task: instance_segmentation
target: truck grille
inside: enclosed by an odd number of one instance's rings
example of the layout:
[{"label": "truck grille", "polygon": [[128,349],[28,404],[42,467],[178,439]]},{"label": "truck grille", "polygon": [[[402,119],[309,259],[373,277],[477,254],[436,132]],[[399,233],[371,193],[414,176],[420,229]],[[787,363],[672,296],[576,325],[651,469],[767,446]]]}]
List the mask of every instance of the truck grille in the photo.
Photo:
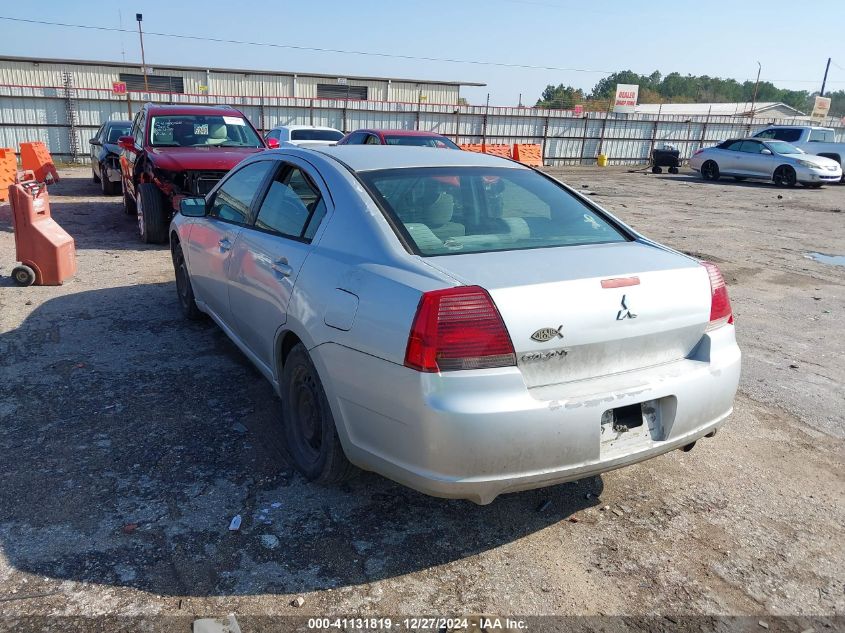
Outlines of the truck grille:
[{"label": "truck grille", "polygon": [[189,172],[186,185],[191,194],[196,195],[203,196],[207,194],[227,172],[225,171],[201,171],[197,172]]}]

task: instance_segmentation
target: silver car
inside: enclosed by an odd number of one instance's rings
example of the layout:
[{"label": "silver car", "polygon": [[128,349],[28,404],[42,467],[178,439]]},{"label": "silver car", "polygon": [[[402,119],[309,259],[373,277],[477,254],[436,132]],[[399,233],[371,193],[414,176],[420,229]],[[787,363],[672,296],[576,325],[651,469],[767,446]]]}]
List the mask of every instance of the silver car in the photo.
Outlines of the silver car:
[{"label": "silver car", "polygon": [[808,154],[784,141],[752,139],[734,139],[723,142],[716,146],[697,150],[690,159],[689,164],[692,169],[701,173],[704,179],[714,181],[723,176],[730,176],[738,180],[744,180],[748,178],[772,181],[777,185],[791,187],[799,183],[809,187],[819,188],[826,183],[837,183],[842,177],[842,168],[836,160]]},{"label": "silver car", "polygon": [[273,385],[282,400],[281,428],[294,464],[310,480],[335,481],[350,475],[355,464],[432,495],[489,503],[499,494],[580,479],[684,447],[713,434],[731,413],[741,369],[728,293],[718,268],[650,241],[562,183],[515,162],[471,152],[434,152],[427,148],[338,146],[315,149],[288,148],[260,153],[239,164],[204,198],[185,198],[169,229],[180,304],[189,319],[208,313]]}]

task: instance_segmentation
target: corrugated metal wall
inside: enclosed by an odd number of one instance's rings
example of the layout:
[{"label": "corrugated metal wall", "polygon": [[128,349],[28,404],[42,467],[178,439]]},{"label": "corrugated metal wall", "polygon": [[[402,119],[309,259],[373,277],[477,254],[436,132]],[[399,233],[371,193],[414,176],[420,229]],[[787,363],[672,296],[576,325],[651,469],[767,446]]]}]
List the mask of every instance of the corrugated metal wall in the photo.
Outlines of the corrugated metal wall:
[{"label": "corrugated metal wall", "polygon": [[[431,130],[445,135],[460,143],[542,143],[547,165],[590,163],[602,152],[615,164],[646,163],[652,149],[668,143],[680,148],[682,158],[689,158],[696,149],[723,139],[747,135],[775,122],[771,119],[738,119],[733,117],[622,115],[525,108],[445,105],[432,101],[396,100],[397,90],[411,90],[419,98],[418,85],[391,83],[391,101],[354,101],[290,97],[294,80],[265,82],[267,75],[230,73],[221,80],[240,87],[239,97],[215,93],[215,81],[227,73],[215,73],[208,94],[151,94],[152,100],[175,103],[228,103],[240,109],[262,132],[282,124],[325,125],[348,131],[363,127]],[[18,149],[20,142],[41,140],[59,160],[71,160],[67,111],[70,103],[75,111],[78,160],[86,160],[89,139],[105,119],[127,119],[127,100],[111,95],[111,86],[96,86],[98,74],[74,75],[75,95],[70,100],[60,78],[37,68],[8,70],[19,83],[0,85],[0,146]],[[316,89],[317,79],[296,77],[298,91]],[[837,140],[845,143],[845,127],[836,124]],[[807,124],[806,120],[776,120],[780,124]],[[187,81],[207,81],[201,72],[196,78],[181,74]],[[54,82],[53,87],[30,87],[35,82]],[[131,93],[135,112],[142,95]],[[433,95],[443,94],[437,86]],[[381,95],[387,92],[386,81]]]}]

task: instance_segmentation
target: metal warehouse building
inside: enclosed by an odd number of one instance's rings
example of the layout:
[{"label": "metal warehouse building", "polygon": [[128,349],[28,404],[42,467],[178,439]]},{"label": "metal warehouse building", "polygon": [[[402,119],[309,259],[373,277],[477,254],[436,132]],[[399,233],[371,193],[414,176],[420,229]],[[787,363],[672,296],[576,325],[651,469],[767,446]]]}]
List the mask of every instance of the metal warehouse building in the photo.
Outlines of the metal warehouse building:
[{"label": "metal warehouse building", "polygon": [[[53,153],[63,157],[84,156],[87,151],[87,140],[104,119],[127,118],[130,106],[135,113],[139,103],[148,100],[178,103],[227,103],[240,107],[256,126],[263,130],[285,123],[309,123],[337,127],[345,131],[362,126],[362,117],[348,112],[346,105],[355,102],[354,111],[406,112],[416,107],[418,122],[420,106],[456,106],[459,102],[461,85],[484,86],[480,83],[362,76],[345,76],[279,71],[156,65],[147,68],[146,87],[144,74],[138,65],[115,62],[0,56],[0,147],[16,147],[23,140],[44,140]],[[112,94],[113,82],[125,82],[132,104],[128,104],[126,97]],[[409,127],[409,120],[405,117],[393,123],[398,127]]]}]

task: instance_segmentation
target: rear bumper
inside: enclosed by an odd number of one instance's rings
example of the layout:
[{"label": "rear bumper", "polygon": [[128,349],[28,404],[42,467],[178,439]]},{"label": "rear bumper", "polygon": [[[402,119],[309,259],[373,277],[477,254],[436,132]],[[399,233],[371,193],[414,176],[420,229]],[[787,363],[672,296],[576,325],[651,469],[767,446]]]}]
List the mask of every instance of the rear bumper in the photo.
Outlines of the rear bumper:
[{"label": "rear bumper", "polygon": [[[731,412],[739,379],[741,355],[735,341],[733,326],[724,326],[705,336],[695,358],[613,376],[528,390],[517,368],[424,374],[330,343],[311,351],[324,382],[347,455],[353,462],[430,495],[489,503],[499,494],[580,479],[641,461],[689,444],[721,425]],[[647,402],[643,409],[652,412],[648,424],[618,441],[609,441],[601,426],[604,411]]]}]

